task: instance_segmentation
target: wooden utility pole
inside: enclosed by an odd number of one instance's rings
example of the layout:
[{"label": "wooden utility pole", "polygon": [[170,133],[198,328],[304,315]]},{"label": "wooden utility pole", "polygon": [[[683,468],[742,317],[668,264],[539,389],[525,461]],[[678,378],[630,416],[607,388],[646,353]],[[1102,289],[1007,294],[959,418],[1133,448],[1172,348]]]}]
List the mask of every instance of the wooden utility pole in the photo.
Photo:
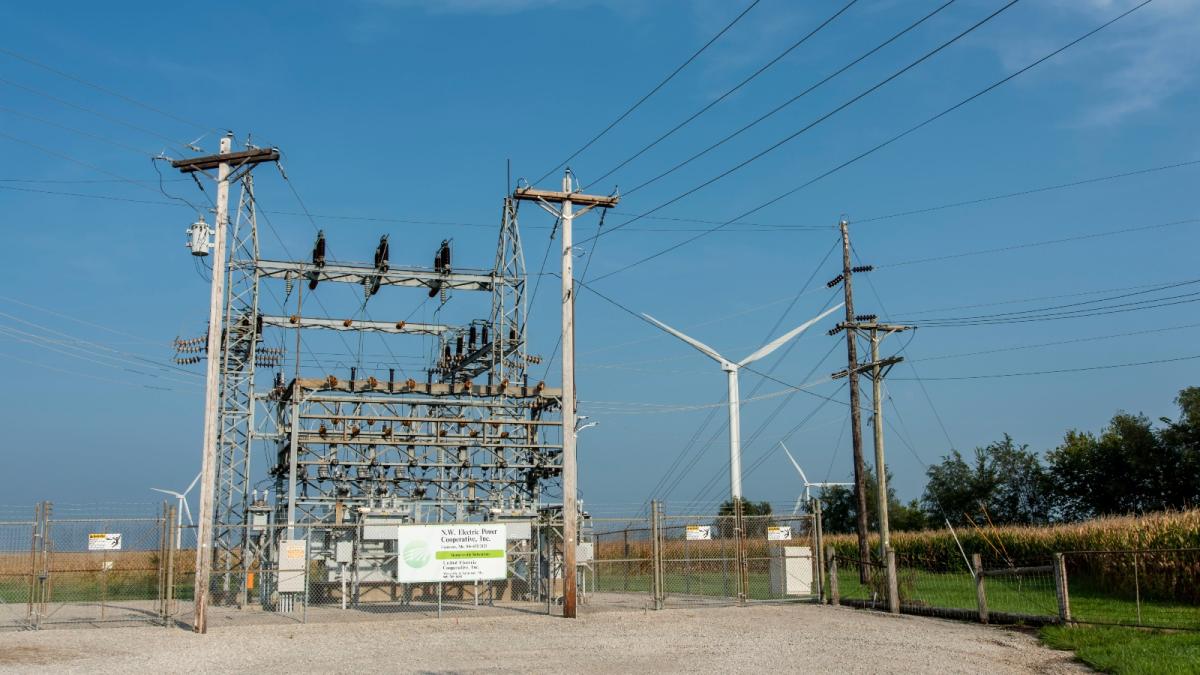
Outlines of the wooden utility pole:
[{"label": "wooden utility pole", "polygon": [[891,549],[888,507],[888,486],[884,448],[882,407],[882,381],[893,366],[903,360],[900,356],[881,358],[879,352],[880,340],[888,334],[908,330],[909,326],[878,323],[874,315],[858,315],[853,320],[839,324],[838,328],[849,332],[866,331],[869,335],[871,347],[871,361],[863,364],[852,363],[848,369],[833,374],[833,378],[852,377],[861,372],[871,378],[873,387],[873,421],[875,460],[877,487],[877,519],[880,561],[885,561],[889,591],[889,601],[893,608],[898,608],[898,599],[895,594],[896,582],[895,576],[894,553]]},{"label": "wooden utility pole", "polygon": [[871,363],[865,365],[870,368],[873,389],[873,423],[876,471],[877,475],[878,523],[881,559],[885,557],[890,547],[890,535],[888,509],[888,493],[884,447],[882,408],[882,381],[892,366],[901,361],[903,357],[891,357],[881,360],[879,353],[879,345],[882,337],[890,333],[908,330],[909,326],[902,326],[873,323],[865,326],[860,323],[859,328],[865,327],[870,331],[871,349]]},{"label": "wooden utility pole", "polygon": [[[572,172],[568,168],[564,174],[561,191],[548,191],[531,188],[517,189],[513,195],[514,199],[536,202],[561,221],[562,256],[561,260],[562,302],[562,452],[564,571],[563,598],[563,617],[575,619],[577,597],[576,560],[578,533],[576,438],[576,400],[574,374],[575,345],[573,260],[574,256],[572,234],[573,219],[596,207],[609,208],[617,205],[619,197],[587,195],[574,192]],[[573,212],[576,203],[584,207],[577,213]]]},{"label": "wooden utility pole", "polygon": [[863,457],[861,426],[860,394],[857,367],[857,337],[853,325],[855,321],[852,280],[855,269],[851,264],[851,250],[847,219],[842,219],[839,224],[843,251],[843,271],[840,279],[835,279],[829,286],[836,285],[837,281],[842,282],[844,293],[845,323],[850,325],[846,327],[847,357],[849,375],[850,421],[852,440],[856,511],[856,528],[859,556],[863,564],[859,565],[861,582],[867,583],[869,571],[865,562],[869,560],[870,552],[868,540],[868,529],[865,467]]},{"label": "wooden utility pole", "polygon": [[206,617],[212,562],[212,552],[219,425],[219,405],[225,287],[226,258],[226,238],[229,220],[228,204],[230,177],[238,169],[239,177],[259,163],[278,160],[279,152],[274,149],[252,149],[236,153],[231,152],[232,134],[220,139],[219,154],[173,161],[172,166],[185,173],[217,169],[217,190],[212,261],[212,276],[207,346],[205,412],[203,432],[201,483],[194,592],[194,632],[206,633]]}]

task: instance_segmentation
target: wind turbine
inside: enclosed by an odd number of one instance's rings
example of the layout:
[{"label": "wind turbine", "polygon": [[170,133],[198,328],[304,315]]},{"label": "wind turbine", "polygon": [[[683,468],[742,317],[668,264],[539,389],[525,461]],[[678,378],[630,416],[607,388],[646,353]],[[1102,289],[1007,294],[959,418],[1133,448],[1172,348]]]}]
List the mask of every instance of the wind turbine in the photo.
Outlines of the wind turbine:
[{"label": "wind turbine", "polygon": [[772,341],[738,362],[728,360],[708,346],[678,331],[646,314],[642,315],[652,323],[689,344],[704,354],[715,360],[727,375],[728,392],[731,498],[736,502],[742,498],[741,473],[740,422],[740,398],[738,384],[738,373],[741,368],[770,354],[781,346],[836,310],[843,306],[839,304]]},{"label": "wind turbine", "polygon": [[[785,445],[781,440],[780,444],[791,462],[801,477],[804,486],[803,503],[810,503],[810,487],[822,488],[838,486],[849,486],[853,483],[822,482],[816,483],[809,482],[806,475],[796,460]],[[801,497],[798,496],[792,515],[794,516],[799,512],[801,504]]]},{"label": "wind turbine", "polygon": [[174,491],[157,488],[150,488],[151,490],[177,497],[177,525],[176,546],[177,550],[181,544],[183,515],[186,511],[189,526],[194,524],[186,498],[187,494],[193,489],[201,476],[202,472],[197,474],[193,480],[189,485],[182,493]]}]

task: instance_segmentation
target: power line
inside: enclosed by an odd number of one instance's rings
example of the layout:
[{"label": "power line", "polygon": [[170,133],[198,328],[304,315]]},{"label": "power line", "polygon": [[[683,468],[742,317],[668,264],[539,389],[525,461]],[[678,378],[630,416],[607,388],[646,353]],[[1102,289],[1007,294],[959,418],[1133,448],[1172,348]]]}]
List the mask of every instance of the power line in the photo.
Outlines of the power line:
[{"label": "power line", "polygon": [[0,111],[26,118],[40,123],[49,126],[64,130],[132,152],[140,156],[153,156],[153,153],[123,143],[110,138],[65,125],[40,117],[26,113],[4,106],[0,106]]},{"label": "power line", "polygon": [[772,205],[869,156],[981,97],[1097,33],[1148,4],[1154,0],[1144,0],[1143,2],[1122,13],[1066,44],[1050,52],[1027,65],[921,122],[826,171],[819,175],[727,221],[725,225],[719,225],[709,230],[687,238],[671,246],[621,267],[594,280],[599,281],[650,261],[715,232],[726,226]]},{"label": "power line", "polygon": [[[1104,370],[1177,362],[1196,359],[1200,359],[1200,354],[1162,359],[1072,368],[1008,373],[939,377],[926,377],[925,380],[948,381],[986,379],[1044,375]],[[893,377],[892,380],[908,380],[914,378],[903,378]]]},{"label": "power line", "polygon": [[1177,281],[1172,281],[1102,289],[1098,289],[1069,293],[987,302],[910,311],[898,313],[902,316],[910,317],[923,314],[962,309],[972,309],[1057,299],[1087,296],[1131,290],[1154,288],[1168,288],[1183,282]]},{"label": "power line", "polygon": [[560,162],[540,177],[534,183],[541,183],[550,175],[556,172],[610,131],[662,88],[736,24],[761,1],[753,0],[746,8],[699,49],[660,82],[649,92],[628,108],[602,130],[564,160]]},{"label": "power line", "polygon": [[[702,183],[651,209],[647,214],[653,213],[710,185],[738,171],[786,144],[876,91],[905,73],[923,63],[941,51],[982,26],[1021,0],[1010,0],[1003,6],[989,15],[890,75],[804,126],[757,153]],[[609,229],[608,235],[638,220],[640,216]],[[646,185],[643,184],[626,193],[631,194]]]},{"label": "power line", "polygon": [[1200,160],[1193,160],[1097,177],[1084,179],[973,199],[948,203],[855,220],[856,225],[914,215],[918,215],[957,207],[973,205],[994,201],[1098,183],[1135,176],[1148,174],[1200,164]]},{"label": "power line", "polygon": [[29,92],[55,102],[63,106],[78,110],[115,124],[129,128],[163,140],[173,145],[186,149],[187,146],[168,136],[159,133],[155,131],[97,111],[93,109],[69,101],[48,93],[4,78],[0,78],[0,83]]},{"label": "power line", "polygon": [[[7,133],[0,130],[0,136],[33,148],[45,153],[80,165],[84,167],[112,177],[154,193],[154,189],[142,183],[107,170],[61,152],[53,150]],[[0,186],[6,189],[17,189],[6,186]]]},{"label": "power line", "polygon": [[1190,224],[1200,223],[1200,218],[1191,218],[1155,224],[1131,227],[1061,238],[1031,242],[1000,247],[948,254],[875,265],[875,269],[890,268],[992,254],[1065,243],[1113,236],[1118,235]]},{"label": "power line", "polygon": [[[591,183],[597,183],[619,170],[718,104],[750,82],[755,79],[827,26],[859,0],[851,0],[833,14],[753,73],[681,122],[648,144],[595,179]],[[947,5],[955,0],[950,0]]]},{"label": "power line", "polygon": [[907,359],[912,362],[924,362],[976,356],[1015,351],[1020,351],[1055,346],[1092,342],[1127,337],[1159,333],[1200,327],[1200,323],[1193,323],[1166,327],[1080,338],[1007,347],[994,349],[946,354]]},{"label": "power line", "polygon": [[647,180],[643,181],[625,194],[631,194],[673,173],[768,119],[884,48],[937,14],[955,1],[950,0],[908,26],[810,86],[774,108],[679,163]]},{"label": "power line", "polygon": [[1105,305],[1083,309],[1074,309],[1158,292],[1170,289],[1196,285],[1200,279],[1193,279],[1148,289],[1129,292],[1091,300],[1006,312],[957,317],[938,317],[915,322],[917,326],[973,324],[993,322],[1007,322],[1085,312],[1099,311],[1179,299],[1197,295],[1197,292],[1157,298],[1150,298],[1128,303],[1120,303],[1113,305]]},{"label": "power line", "polygon": [[90,81],[76,75],[69,73],[8,49],[0,47],[0,52],[12,57],[97,90],[115,97],[134,105],[182,123],[187,124],[211,134],[214,130],[206,125],[183,118],[172,113],[158,108],[144,102]]}]

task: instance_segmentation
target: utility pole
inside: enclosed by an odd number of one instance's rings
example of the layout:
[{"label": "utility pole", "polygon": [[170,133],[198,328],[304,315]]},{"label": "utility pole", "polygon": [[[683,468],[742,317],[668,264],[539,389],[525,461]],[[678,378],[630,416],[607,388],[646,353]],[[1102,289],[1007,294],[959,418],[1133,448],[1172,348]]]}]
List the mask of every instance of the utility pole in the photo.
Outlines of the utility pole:
[{"label": "utility pole", "polygon": [[889,334],[909,330],[910,326],[878,323],[875,315],[858,315],[855,321],[839,324],[839,328],[844,328],[848,331],[863,331],[868,332],[871,346],[871,362],[856,364],[846,370],[833,374],[833,378],[852,377],[857,373],[864,374],[872,380],[873,426],[876,476],[877,480],[877,523],[880,542],[880,557],[884,559],[890,546],[890,532],[888,520],[888,510],[886,464],[884,450],[882,407],[882,382],[892,367],[904,359],[899,356],[881,358],[879,352],[880,341]]},{"label": "utility pole", "polygon": [[859,382],[858,378],[856,334],[854,328],[855,316],[854,312],[852,279],[853,273],[870,271],[869,267],[851,267],[851,250],[847,218],[839,221],[843,252],[843,269],[841,274],[826,285],[831,288],[842,282],[844,294],[845,322],[829,332],[834,334],[843,327],[846,331],[848,371],[849,375],[850,421],[852,439],[856,509],[856,530],[858,543],[859,559],[864,562],[859,567],[861,583],[867,583],[869,571],[865,561],[869,561],[870,552],[868,538],[868,529],[865,467],[863,457]]},{"label": "utility pole", "polygon": [[[201,478],[194,599],[195,615],[193,627],[196,633],[206,633],[206,617],[212,562],[212,546],[215,502],[220,376],[223,358],[221,352],[225,291],[226,253],[226,238],[229,222],[228,203],[230,183],[239,179],[259,163],[278,160],[279,152],[274,149],[253,149],[236,153],[231,153],[232,137],[230,133],[221,139],[217,155],[171,161],[173,166],[185,174],[216,169],[217,193],[214,233],[209,325],[207,339],[206,386]],[[236,178],[230,179],[235,170],[239,173]]]},{"label": "utility pole", "polygon": [[888,510],[886,465],[884,453],[883,421],[882,414],[882,382],[888,371],[904,358],[897,356],[880,359],[879,346],[882,338],[891,333],[907,330],[908,326],[873,323],[859,328],[865,328],[870,331],[871,349],[871,363],[865,365],[869,366],[873,389],[873,424],[878,497],[878,524],[880,540],[880,557],[885,560],[890,546],[890,535]]},{"label": "utility pole", "polygon": [[[562,457],[564,562],[563,613],[564,618],[575,618],[577,597],[576,564],[578,528],[576,443],[575,433],[576,419],[576,402],[574,373],[575,345],[573,260],[574,256],[572,234],[573,219],[596,207],[611,208],[617,205],[619,197],[580,194],[574,191],[573,176],[569,168],[564,173],[561,191],[548,191],[531,188],[517,189],[513,195],[514,199],[538,202],[541,207],[561,220],[562,255],[561,260],[562,301]],[[583,207],[577,215],[574,211],[575,203]]]}]

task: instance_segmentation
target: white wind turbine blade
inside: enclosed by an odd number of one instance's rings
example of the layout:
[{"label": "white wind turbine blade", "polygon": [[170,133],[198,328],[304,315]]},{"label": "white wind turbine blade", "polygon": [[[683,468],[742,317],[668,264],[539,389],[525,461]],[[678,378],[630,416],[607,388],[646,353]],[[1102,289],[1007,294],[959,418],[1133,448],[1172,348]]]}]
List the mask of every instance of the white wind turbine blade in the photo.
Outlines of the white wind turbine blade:
[{"label": "white wind turbine blade", "polygon": [[184,490],[183,495],[187,495],[193,489],[200,478],[202,473],[202,469],[200,473],[199,471],[196,476],[186,489]]},{"label": "white wind turbine blade", "polygon": [[163,489],[155,488],[149,488],[153,491],[155,491],[173,496],[177,498],[182,498],[183,495],[178,492]]},{"label": "white wind turbine blade", "polygon": [[745,358],[736,365],[744,366],[768,355],[790,340],[833,312],[841,308],[844,303],[840,303],[821,314],[769,343]]},{"label": "white wind turbine blade", "polygon": [[193,518],[186,498],[181,496],[180,500],[182,504],[184,512],[187,518],[189,525],[194,525]]},{"label": "white wind turbine blade", "polygon": [[786,446],[782,441],[780,443],[792,464],[798,472],[801,477],[804,484],[806,486],[810,485],[804,472],[798,463],[790,453]]},{"label": "white wind turbine blade", "polygon": [[792,512],[792,516],[796,516],[799,513],[803,499],[803,495],[798,495],[797,499]]},{"label": "white wind turbine blade", "polygon": [[729,362],[712,348],[700,342],[661,322],[647,314],[643,314],[642,316],[657,326],[691,345],[695,348],[711,358],[721,363],[727,363]]}]

